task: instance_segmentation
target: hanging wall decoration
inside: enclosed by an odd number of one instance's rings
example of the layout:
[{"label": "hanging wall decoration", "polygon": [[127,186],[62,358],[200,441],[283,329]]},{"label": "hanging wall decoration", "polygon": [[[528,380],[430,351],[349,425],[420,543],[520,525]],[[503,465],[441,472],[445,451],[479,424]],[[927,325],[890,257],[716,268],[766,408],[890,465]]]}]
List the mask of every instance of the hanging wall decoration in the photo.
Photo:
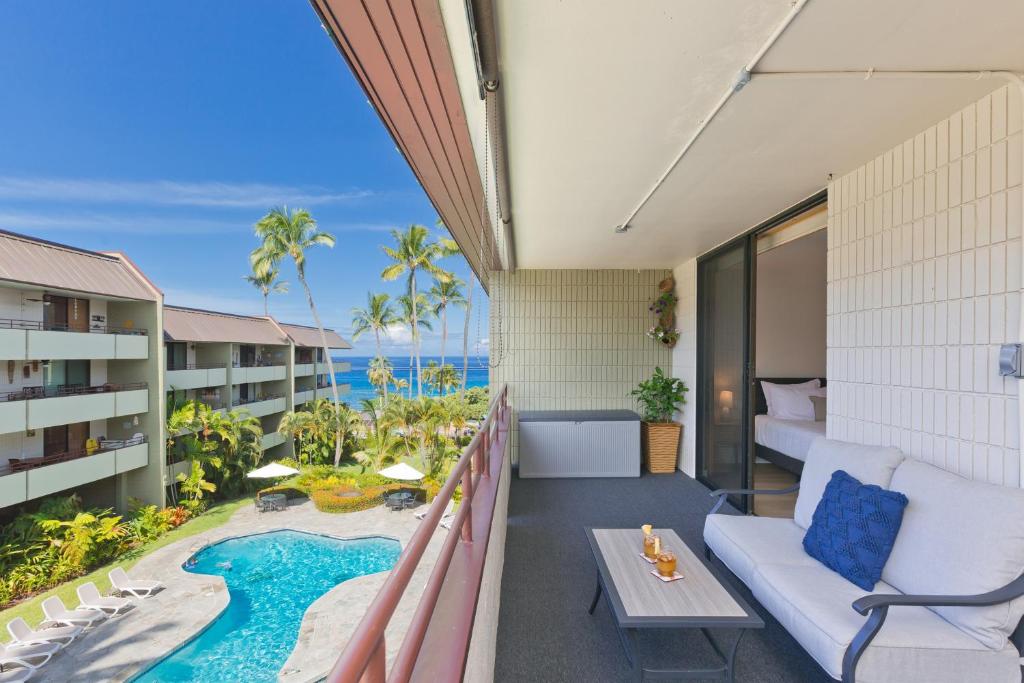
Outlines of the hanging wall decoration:
[{"label": "hanging wall decoration", "polygon": [[679,338],[679,333],[675,328],[675,311],[677,300],[675,293],[675,279],[670,275],[661,281],[658,286],[659,292],[657,299],[649,306],[649,310],[657,316],[657,324],[648,329],[647,336],[657,340],[668,348],[674,348]]}]

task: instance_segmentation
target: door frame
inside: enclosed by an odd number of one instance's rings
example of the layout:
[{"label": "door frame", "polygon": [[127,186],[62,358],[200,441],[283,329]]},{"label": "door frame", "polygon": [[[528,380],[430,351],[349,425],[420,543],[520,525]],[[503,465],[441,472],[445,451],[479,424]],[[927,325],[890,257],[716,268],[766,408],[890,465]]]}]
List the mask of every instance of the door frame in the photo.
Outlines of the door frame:
[{"label": "door frame", "polygon": [[[743,397],[742,418],[746,426],[741,446],[746,452],[743,462],[745,488],[753,488],[754,436],[754,419],[753,410],[756,388],[756,311],[757,265],[756,242],[758,235],[774,228],[828,201],[827,189],[822,189],[809,197],[715,248],[697,257],[697,318],[696,323],[698,330],[705,317],[701,287],[700,269],[701,264],[725,251],[743,245],[745,250],[745,272],[748,282],[746,297],[746,319],[747,331],[743,344],[744,362],[743,379],[746,390]],[[717,486],[702,476],[704,455],[703,440],[703,415],[709,404],[710,397],[705,397],[703,391],[698,391],[696,398],[696,433],[695,474],[698,481],[711,488]],[[703,387],[704,360],[706,351],[703,347],[701,335],[696,334],[696,387]],[[752,502],[751,496],[729,501],[745,513],[749,513]]]}]

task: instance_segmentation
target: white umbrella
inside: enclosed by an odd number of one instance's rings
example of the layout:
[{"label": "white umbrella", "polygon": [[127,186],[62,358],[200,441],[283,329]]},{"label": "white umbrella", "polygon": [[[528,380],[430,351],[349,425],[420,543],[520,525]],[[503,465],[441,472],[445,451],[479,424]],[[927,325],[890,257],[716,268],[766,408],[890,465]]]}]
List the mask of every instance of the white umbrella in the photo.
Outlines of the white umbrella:
[{"label": "white umbrella", "polygon": [[248,478],[261,479],[265,479],[276,478],[299,474],[299,471],[291,467],[275,462],[250,472],[246,475]]},{"label": "white umbrella", "polygon": [[380,475],[393,479],[410,481],[421,480],[425,475],[412,467],[404,463],[401,463],[384,469],[379,472]]}]

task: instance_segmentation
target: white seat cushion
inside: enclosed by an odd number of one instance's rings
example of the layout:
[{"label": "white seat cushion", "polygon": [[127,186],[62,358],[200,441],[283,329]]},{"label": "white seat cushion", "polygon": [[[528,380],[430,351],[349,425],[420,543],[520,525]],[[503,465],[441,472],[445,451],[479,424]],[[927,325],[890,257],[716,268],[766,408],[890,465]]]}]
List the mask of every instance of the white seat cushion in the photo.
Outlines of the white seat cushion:
[{"label": "white seat cushion", "polygon": [[[860,660],[856,677],[857,683],[906,683],[916,681],[931,683],[1020,683],[1020,670],[1017,651],[1010,645],[994,651],[924,607],[892,607],[884,625]],[[754,572],[750,586],[758,600],[833,678],[840,679],[845,651],[867,619],[851,608],[852,602],[868,593],[822,565],[761,564]],[[875,593],[897,593],[895,589],[879,581]]]},{"label": "white seat cushion", "polygon": [[756,566],[761,563],[819,565],[818,561],[806,554],[801,544],[805,532],[790,519],[720,514],[707,515],[704,531],[704,541],[721,561],[742,581],[749,585]]},{"label": "white seat cushion", "polygon": [[819,438],[811,444],[801,476],[800,487],[794,511],[794,522],[805,530],[810,526],[814,512],[833,473],[837,470],[843,470],[864,484],[873,484],[888,489],[893,472],[904,459],[903,453],[895,448],[863,445]]},{"label": "white seat cushion", "polygon": [[[922,462],[907,459],[895,470],[890,487],[905,494],[909,500],[893,550],[882,574],[882,579],[902,592],[910,594],[969,595],[985,593],[1004,586],[1024,573],[1024,490],[972,481]],[[1002,649],[1024,614],[1024,597],[1010,603],[986,607],[938,607],[933,610],[992,649]]]}]

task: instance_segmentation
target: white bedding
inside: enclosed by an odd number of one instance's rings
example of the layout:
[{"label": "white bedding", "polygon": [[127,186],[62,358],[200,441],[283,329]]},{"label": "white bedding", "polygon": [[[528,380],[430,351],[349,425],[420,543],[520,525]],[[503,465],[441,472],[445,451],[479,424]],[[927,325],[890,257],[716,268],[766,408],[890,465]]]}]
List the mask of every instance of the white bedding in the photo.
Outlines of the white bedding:
[{"label": "white bedding", "polygon": [[825,421],[783,420],[762,414],[755,416],[755,442],[796,459],[805,461],[811,444],[818,437],[825,436]]}]

